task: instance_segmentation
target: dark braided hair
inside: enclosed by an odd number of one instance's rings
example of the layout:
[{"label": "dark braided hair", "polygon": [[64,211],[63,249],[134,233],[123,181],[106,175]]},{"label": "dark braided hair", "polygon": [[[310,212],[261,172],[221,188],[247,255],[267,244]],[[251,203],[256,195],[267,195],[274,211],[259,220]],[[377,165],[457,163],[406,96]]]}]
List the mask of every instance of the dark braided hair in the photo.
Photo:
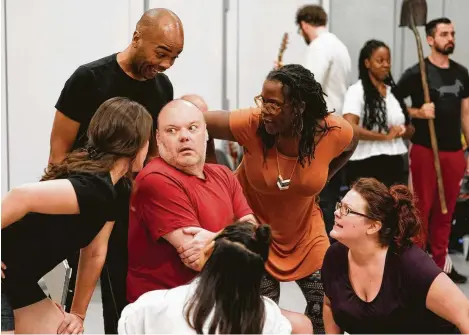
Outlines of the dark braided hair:
[{"label": "dark braided hair", "polygon": [[361,79],[364,92],[364,110],[363,127],[369,130],[373,130],[374,126],[378,126],[378,132],[388,131],[385,100],[371,81],[369,71],[365,65],[365,60],[369,59],[374,51],[381,47],[385,47],[389,50],[388,46],[383,42],[376,40],[370,40],[365,43],[363,48],[361,49],[359,59],[359,79]]},{"label": "dark braided hair", "polygon": [[[300,139],[298,147],[298,161],[304,167],[306,160],[310,163],[314,156],[316,145],[314,136],[318,133],[322,133],[321,138],[332,128],[326,124],[322,126],[319,121],[324,119],[329,114],[321,85],[316,81],[313,74],[307,69],[300,65],[295,64],[291,64],[282,67],[269,73],[265,80],[282,82],[285,101],[291,105],[293,116],[292,126],[293,136],[298,135]],[[271,135],[267,133],[262,118],[257,131],[262,141],[263,145],[264,158],[266,158],[268,150],[274,146],[278,135]]]},{"label": "dark braided hair", "polygon": [[[385,100],[371,81],[368,70],[365,65],[365,60],[370,58],[373,52],[379,48],[383,47],[389,50],[389,47],[384,42],[376,40],[368,40],[360,51],[359,62],[359,79],[361,79],[364,92],[364,111],[363,126],[365,129],[372,130],[376,125],[378,128],[378,132],[387,131],[389,130],[387,123],[387,112],[385,102]],[[405,116],[407,125],[410,121],[406,106],[403,100],[397,92],[397,88],[392,76],[390,72],[384,83],[391,87],[391,93],[395,96],[399,103]]]},{"label": "dark braided hair", "polygon": [[[368,70],[365,65],[365,60],[370,58],[373,52],[379,48],[384,47],[389,50],[389,47],[384,42],[376,40],[368,40],[365,44],[360,53],[359,62],[359,79],[361,79],[364,91],[365,113],[363,121],[363,125],[365,129],[372,130],[376,124],[380,133],[383,130],[388,131],[386,107],[384,99],[371,81]],[[391,86],[391,93],[397,98],[405,117],[405,123],[407,126],[410,122],[410,118],[408,113],[406,104],[398,92],[397,87],[390,71],[388,76],[385,80],[385,84]]]}]

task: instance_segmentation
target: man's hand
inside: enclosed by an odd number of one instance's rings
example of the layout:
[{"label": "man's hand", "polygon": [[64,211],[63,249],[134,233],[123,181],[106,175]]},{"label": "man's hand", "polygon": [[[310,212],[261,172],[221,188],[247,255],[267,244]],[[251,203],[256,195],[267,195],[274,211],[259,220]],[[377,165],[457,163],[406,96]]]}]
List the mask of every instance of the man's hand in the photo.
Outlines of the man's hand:
[{"label": "man's hand", "polygon": [[79,316],[75,314],[71,313],[68,313],[64,312],[64,319],[62,323],[59,327],[57,333],[58,334],[83,334],[84,330],[83,325],[84,320]]},{"label": "man's hand", "polygon": [[435,117],[435,107],[434,103],[424,103],[420,109],[418,117],[424,119],[434,119]]},{"label": "man's hand", "polygon": [[177,248],[177,250],[182,261],[186,266],[196,271],[200,271],[198,260],[199,260],[200,254],[206,244],[210,242],[217,234],[199,227],[190,227],[182,229],[184,234],[193,235],[193,239],[189,242]]}]

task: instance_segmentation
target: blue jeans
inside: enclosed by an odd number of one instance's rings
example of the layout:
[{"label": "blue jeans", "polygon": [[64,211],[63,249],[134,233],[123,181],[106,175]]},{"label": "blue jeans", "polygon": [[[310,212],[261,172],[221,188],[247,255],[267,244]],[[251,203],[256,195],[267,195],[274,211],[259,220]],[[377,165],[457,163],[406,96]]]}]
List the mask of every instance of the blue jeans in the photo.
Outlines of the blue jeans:
[{"label": "blue jeans", "polygon": [[14,321],[14,317],[13,310],[11,306],[8,298],[5,293],[1,292],[1,331],[13,331],[15,328]]}]

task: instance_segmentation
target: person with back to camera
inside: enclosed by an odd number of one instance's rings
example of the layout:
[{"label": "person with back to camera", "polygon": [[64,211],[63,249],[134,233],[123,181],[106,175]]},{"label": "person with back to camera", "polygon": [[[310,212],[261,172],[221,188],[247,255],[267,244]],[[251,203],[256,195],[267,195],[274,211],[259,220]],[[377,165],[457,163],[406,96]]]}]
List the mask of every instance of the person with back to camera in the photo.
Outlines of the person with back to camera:
[{"label": "person with back to camera", "polygon": [[[114,226],[117,196],[116,183],[124,177],[140,170],[147,154],[153,124],[152,117],[142,105],[124,98],[117,97],[105,101],[98,109],[91,120],[87,133],[88,139],[86,150],[80,149],[66,155],[60,163],[50,165],[41,181],[16,187],[9,191],[2,201],[1,209],[2,223],[1,249],[2,263],[2,331],[15,331],[19,333],[35,333],[74,334],[83,332],[83,324],[88,306],[106,258],[109,237]],[[69,256],[80,251],[76,289],[70,313],[66,313],[49,299],[38,284],[40,279]]]},{"label": "person with back to camera", "polygon": [[266,225],[257,226],[249,222],[237,222],[226,227],[209,242],[202,251],[199,260],[201,271],[199,275],[187,285],[167,290],[158,290],[147,292],[123,310],[119,325],[119,334],[150,334],[154,333],[189,334],[291,334],[292,327],[279,308],[271,299],[261,296],[261,280],[264,273],[264,264],[268,257],[271,238],[270,226]]},{"label": "person with back to camera", "polygon": [[327,333],[410,333],[455,333],[454,325],[463,333],[469,333],[469,301],[463,293],[423,250],[413,243],[413,239],[419,236],[422,226],[412,194],[405,185],[395,185],[390,188],[373,178],[362,178],[357,181],[336,208],[334,229],[330,233],[338,242],[331,246],[326,254],[322,269],[322,276],[325,294],[324,305],[324,325]]}]

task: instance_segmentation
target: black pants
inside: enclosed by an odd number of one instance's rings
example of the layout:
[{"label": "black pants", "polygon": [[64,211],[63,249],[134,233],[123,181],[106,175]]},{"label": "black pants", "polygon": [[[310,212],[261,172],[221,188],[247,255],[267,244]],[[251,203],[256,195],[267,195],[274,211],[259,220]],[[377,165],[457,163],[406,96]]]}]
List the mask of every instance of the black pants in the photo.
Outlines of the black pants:
[{"label": "black pants", "polygon": [[405,170],[404,163],[404,159],[403,155],[378,155],[363,160],[349,161],[346,166],[347,180],[349,186],[359,179],[366,177],[375,178],[389,187],[395,184],[408,184],[408,174]]},{"label": "black pants", "polygon": [[[100,277],[103,311],[104,329],[106,334],[117,334],[117,327],[121,312],[128,303],[126,299],[126,282],[128,262],[128,252],[127,248],[128,238],[128,225],[130,193],[130,186],[128,181],[122,179],[115,186],[117,193],[116,220],[109,240],[106,261]],[[74,294],[79,253],[68,259],[69,264],[72,269],[72,277],[70,281],[69,293],[67,297],[66,309],[67,313],[70,309]]]},{"label": "black pants", "polygon": [[[323,321],[323,312],[324,290],[321,275],[321,270],[318,271],[304,278],[297,280],[296,281],[302,292],[306,300],[307,304],[305,314],[312,322],[314,334],[324,334],[325,332]],[[280,297],[280,282],[267,273],[266,272],[261,283],[261,295],[268,297],[278,304]]]},{"label": "black pants", "polygon": [[[321,192],[319,196],[319,206],[320,206],[325,224],[326,230],[328,236],[334,225],[335,218],[334,217],[335,206],[338,201],[340,201],[340,190],[343,183],[343,174],[341,169],[334,175],[326,185]],[[335,240],[329,237],[331,243],[335,241]]]}]

